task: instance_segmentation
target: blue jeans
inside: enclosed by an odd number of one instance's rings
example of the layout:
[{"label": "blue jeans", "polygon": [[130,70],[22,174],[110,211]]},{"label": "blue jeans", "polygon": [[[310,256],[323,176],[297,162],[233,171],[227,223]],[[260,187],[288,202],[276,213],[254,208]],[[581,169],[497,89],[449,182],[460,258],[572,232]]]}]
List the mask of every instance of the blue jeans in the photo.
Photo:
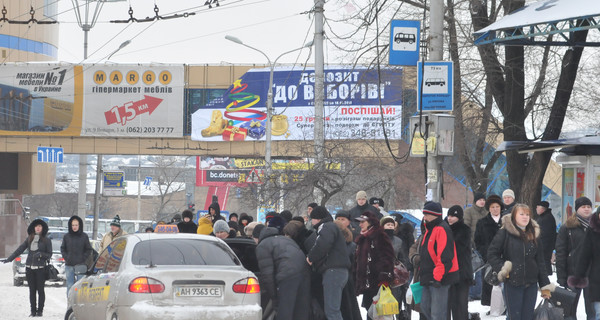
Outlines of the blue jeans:
[{"label": "blue jeans", "polygon": [[75,275],[74,268],[74,266],[69,266],[65,265],[65,272],[67,291],[67,295],[68,297],[69,290],[73,285],[73,284],[85,276],[83,274],[77,275]]},{"label": "blue jeans", "polygon": [[342,314],[340,309],[341,307],[342,293],[348,279],[348,270],[343,268],[332,268],[325,271],[322,276],[322,280],[324,300],[324,310],[327,320],[343,320]]},{"label": "blue jeans", "polygon": [[509,283],[505,282],[503,291],[507,310],[507,318],[518,320],[521,319],[533,319],[537,296],[538,284],[532,284],[528,286],[514,286]]},{"label": "blue jeans", "polygon": [[593,302],[594,307],[596,315],[596,319],[600,319],[600,302]]},{"label": "blue jeans", "polygon": [[449,285],[445,285],[438,288],[431,286],[423,286],[422,290],[421,305],[421,312],[425,315],[427,319],[432,320],[446,320],[447,318],[448,295],[449,291]]},{"label": "blue jeans", "polygon": [[475,283],[474,285],[470,287],[469,294],[469,298],[473,300],[477,300],[481,299],[482,285],[482,272],[481,270],[475,273]]}]

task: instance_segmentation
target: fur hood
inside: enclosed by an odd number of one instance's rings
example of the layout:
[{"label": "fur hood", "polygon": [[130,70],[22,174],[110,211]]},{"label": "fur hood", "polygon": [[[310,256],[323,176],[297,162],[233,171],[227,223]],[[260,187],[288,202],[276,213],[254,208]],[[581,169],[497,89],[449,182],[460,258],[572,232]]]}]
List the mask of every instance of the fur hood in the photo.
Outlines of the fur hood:
[{"label": "fur hood", "polygon": [[[520,237],[520,233],[517,228],[512,222],[511,219],[511,215],[505,215],[502,219],[502,223],[503,227],[502,228],[506,229],[508,233],[518,237]],[[540,229],[538,224],[535,220],[531,219],[530,222],[532,223],[534,230],[535,234],[535,238],[539,238],[540,234]]]},{"label": "fur hood", "polygon": [[577,228],[581,227],[581,224],[577,218],[576,214],[573,215],[567,219],[565,223],[566,227],[570,229]]},{"label": "fur hood", "polygon": [[45,238],[49,230],[49,228],[46,222],[41,219],[34,219],[30,224],[27,229],[27,232],[30,236],[31,235],[35,233],[35,226],[40,225],[42,226],[42,229],[41,236]]},{"label": "fur hood", "polygon": [[[68,222],[68,231],[70,234],[74,234],[79,235],[83,234],[83,220],[78,216],[75,215],[71,217]],[[77,220],[79,224],[79,228],[77,232],[73,231],[72,226],[72,222],[75,220]]]}]

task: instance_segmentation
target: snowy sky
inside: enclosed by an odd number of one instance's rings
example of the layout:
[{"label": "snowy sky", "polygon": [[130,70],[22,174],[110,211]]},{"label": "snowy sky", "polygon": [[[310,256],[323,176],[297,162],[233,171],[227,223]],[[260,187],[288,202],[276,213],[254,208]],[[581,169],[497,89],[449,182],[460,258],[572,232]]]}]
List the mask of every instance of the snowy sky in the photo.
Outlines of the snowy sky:
[{"label": "snowy sky", "polygon": [[[130,0],[104,4],[98,22],[89,33],[88,62],[103,61],[124,42],[131,39],[130,44],[115,54],[110,60],[119,63],[136,62],[153,62],[199,64],[213,63],[266,63],[266,59],[258,53],[225,39],[225,35],[235,36],[246,43],[263,51],[272,59],[282,53],[302,46],[314,37],[313,15],[301,14],[312,9],[314,0],[220,0],[220,6],[210,9],[204,6],[205,0]],[[59,1],[59,61],[79,63],[83,61],[83,31],[78,25],[71,1]],[[154,4],[158,6],[160,15],[169,15],[175,13],[196,12],[195,15],[184,18],[141,23],[110,23],[109,20],[128,20],[129,4],[134,11],[133,16],[139,19],[154,16]],[[297,53],[288,55],[279,60],[286,63],[305,62],[309,50],[304,49],[299,57]],[[80,4],[85,0],[78,0]]]}]

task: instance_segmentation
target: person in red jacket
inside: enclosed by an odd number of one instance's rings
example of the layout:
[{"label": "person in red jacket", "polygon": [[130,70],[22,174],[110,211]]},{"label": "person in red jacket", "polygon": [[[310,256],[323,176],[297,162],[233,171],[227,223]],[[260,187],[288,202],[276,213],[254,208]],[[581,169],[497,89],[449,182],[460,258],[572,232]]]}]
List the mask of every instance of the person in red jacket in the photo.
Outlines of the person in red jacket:
[{"label": "person in red jacket", "polygon": [[458,282],[459,278],[458,268],[458,264],[454,242],[453,234],[448,224],[442,218],[442,208],[440,203],[434,202],[426,202],[423,210],[425,225],[425,233],[422,238],[420,249],[420,283],[423,288],[421,302],[421,312],[425,314],[428,320],[447,320],[447,315],[448,294],[450,286]]}]

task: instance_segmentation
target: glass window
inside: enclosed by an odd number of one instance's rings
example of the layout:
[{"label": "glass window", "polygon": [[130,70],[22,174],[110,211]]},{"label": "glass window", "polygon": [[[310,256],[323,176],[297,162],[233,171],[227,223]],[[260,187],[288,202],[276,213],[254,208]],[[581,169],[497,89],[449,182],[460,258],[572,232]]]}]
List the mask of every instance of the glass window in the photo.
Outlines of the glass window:
[{"label": "glass window", "polygon": [[131,233],[135,233],[136,232],[135,227],[135,223],[133,222],[121,222],[121,228],[126,232],[129,234]]},{"label": "glass window", "polygon": [[150,264],[159,265],[240,265],[239,261],[227,246],[223,244],[210,241],[193,239],[155,239],[157,240],[144,241],[137,244],[133,250],[132,259],[133,264],[140,265],[146,265]]}]

